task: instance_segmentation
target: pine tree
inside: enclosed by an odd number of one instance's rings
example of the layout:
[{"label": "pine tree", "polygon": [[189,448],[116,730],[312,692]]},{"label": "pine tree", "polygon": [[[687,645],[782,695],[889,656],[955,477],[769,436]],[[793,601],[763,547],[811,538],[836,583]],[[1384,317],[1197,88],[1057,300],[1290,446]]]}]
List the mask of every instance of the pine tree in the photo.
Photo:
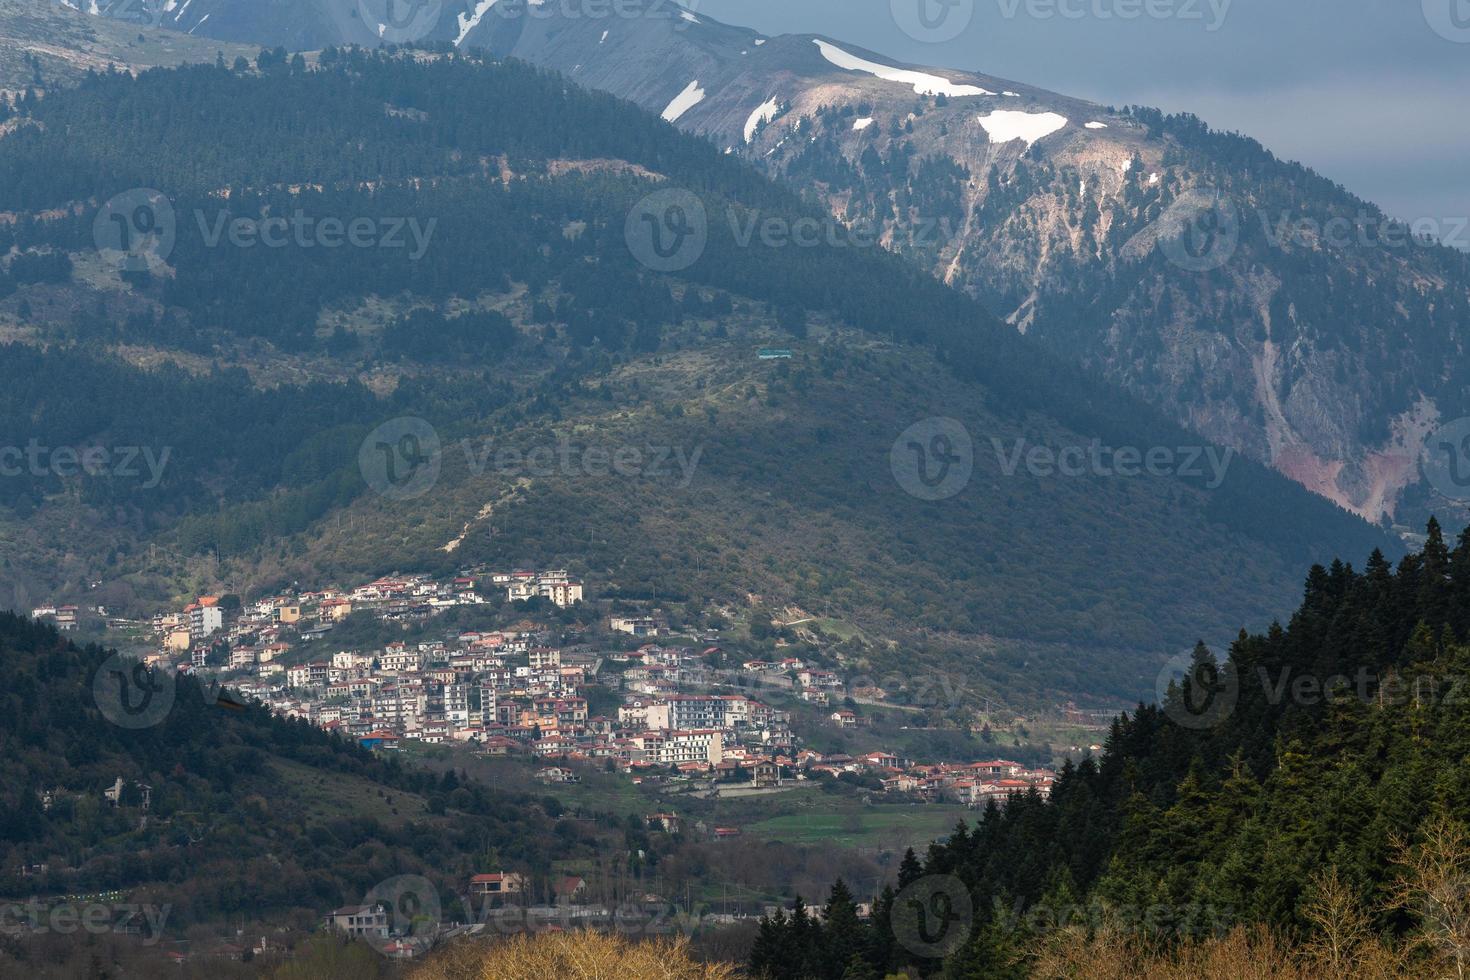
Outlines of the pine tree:
[{"label": "pine tree", "polygon": [[924,872],[913,849],[909,847],[906,851],[901,861],[898,876],[898,885],[900,890],[922,877]]},{"label": "pine tree", "polygon": [[844,881],[840,877],[832,886],[829,899],[824,909],[822,937],[823,961],[827,968],[826,976],[834,980],[841,980],[845,968],[854,958],[865,959],[869,952],[864,928],[857,917],[857,909],[851,894]]}]

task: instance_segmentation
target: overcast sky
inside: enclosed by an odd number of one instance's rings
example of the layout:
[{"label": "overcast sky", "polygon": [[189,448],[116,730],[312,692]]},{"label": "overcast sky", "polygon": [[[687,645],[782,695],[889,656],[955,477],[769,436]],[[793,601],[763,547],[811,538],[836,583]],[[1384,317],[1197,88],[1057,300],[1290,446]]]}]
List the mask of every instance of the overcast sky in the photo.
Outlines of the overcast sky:
[{"label": "overcast sky", "polygon": [[[1196,113],[1213,127],[1250,134],[1280,156],[1302,162],[1401,218],[1451,222],[1470,215],[1470,0],[699,0],[685,3],[721,20],[770,32],[815,32],[842,38],[904,61],[970,69],[1113,105],[1140,104]],[[928,20],[917,17],[920,3],[928,4]],[[1470,245],[1470,232],[1460,232],[1460,246]]]}]

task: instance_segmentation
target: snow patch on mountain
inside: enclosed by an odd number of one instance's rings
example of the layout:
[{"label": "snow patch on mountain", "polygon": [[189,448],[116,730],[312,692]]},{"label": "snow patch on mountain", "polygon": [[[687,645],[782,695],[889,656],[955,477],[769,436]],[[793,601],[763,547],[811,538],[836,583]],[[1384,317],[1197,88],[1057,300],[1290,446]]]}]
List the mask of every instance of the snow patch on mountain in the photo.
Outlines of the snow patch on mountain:
[{"label": "snow patch on mountain", "polygon": [[1059,130],[1068,124],[1068,118],[1053,112],[1033,113],[1015,110],[998,110],[986,115],[979,116],[978,120],[988,133],[992,143],[1004,143],[1019,139],[1025,141],[1028,147],[1037,141]]},{"label": "snow patch on mountain", "polygon": [[662,112],[662,118],[670,122],[674,122],[686,112],[703,100],[706,94],[700,87],[697,79],[692,82],[674,98]]},{"label": "snow patch on mountain", "polygon": [[1108,129],[1108,124],[1097,121],[1091,121],[1085,124],[1085,128],[1093,130]]},{"label": "snow patch on mountain", "polygon": [[754,110],[748,118],[744,127],[744,139],[747,144],[753,142],[756,132],[763,123],[769,122],[780,113],[780,102],[773,96]]},{"label": "snow patch on mountain", "polygon": [[460,46],[472,29],[478,26],[485,14],[496,4],[499,0],[479,0],[471,14],[460,12],[457,16],[459,31],[458,35],[454,41],[454,46]]},{"label": "snow patch on mountain", "polygon": [[863,117],[855,120],[852,127],[853,131],[862,131],[871,126],[874,121],[872,117]]},{"label": "snow patch on mountain", "polygon": [[912,85],[916,94],[933,95],[941,94],[950,97],[994,95],[991,91],[975,86],[956,83],[936,75],[878,64],[853,55],[824,40],[813,39],[825,59],[837,67],[847,70],[863,72],[885,80]]}]

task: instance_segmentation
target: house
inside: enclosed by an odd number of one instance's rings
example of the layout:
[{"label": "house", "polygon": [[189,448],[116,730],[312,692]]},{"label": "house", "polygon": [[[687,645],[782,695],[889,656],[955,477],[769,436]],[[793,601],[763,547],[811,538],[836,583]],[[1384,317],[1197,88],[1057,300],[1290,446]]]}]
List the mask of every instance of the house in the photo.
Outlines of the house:
[{"label": "house", "polygon": [[831,713],[830,718],[839,728],[848,729],[855,728],[857,724],[857,717],[853,711],[846,709],[840,709]]},{"label": "house", "polygon": [[470,897],[490,901],[499,901],[511,896],[517,896],[525,891],[525,877],[518,873],[499,872],[474,875],[469,882]]},{"label": "house", "polygon": [[824,689],[837,688],[841,686],[841,680],[834,672],[807,668],[799,671],[797,675],[798,682],[805,688]]},{"label": "house", "polygon": [[400,960],[413,958],[417,953],[417,949],[412,943],[401,941],[392,941],[381,946],[381,951],[387,958]]},{"label": "house", "polygon": [[674,834],[680,831],[681,819],[678,815],[670,813],[655,813],[645,817],[646,823],[650,829],[659,829],[667,833]]},{"label": "house", "polygon": [[365,748],[392,750],[398,747],[399,737],[394,733],[382,730],[370,732],[358,738],[358,742]]},{"label": "house", "polygon": [[518,744],[515,740],[502,735],[492,735],[483,739],[480,746],[481,753],[488,756],[505,756],[518,749]]},{"label": "house", "polygon": [[125,783],[122,777],[117,777],[112,787],[103,792],[104,797],[114,806],[123,806],[124,797],[130,787],[134,790],[137,803],[142,809],[149,809],[151,802],[151,786],[140,782]]},{"label": "house", "polygon": [[779,786],[781,782],[780,768],[775,763],[768,760],[760,760],[750,767],[751,782],[757,787]]},{"label": "house", "polygon": [[553,886],[554,895],[558,904],[573,904],[585,897],[587,890],[587,885],[585,879],[579,876],[564,876],[557,879]]},{"label": "house", "polygon": [[614,616],[609,619],[609,628],[613,631],[627,633],[634,636],[659,636],[659,628],[656,620],[650,617],[622,617]]},{"label": "house", "polygon": [[536,780],[549,784],[564,783],[574,783],[579,782],[579,777],[569,769],[558,767],[548,767],[538,771],[535,775]]},{"label": "house", "polygon": [[372,936],[386,939],[389,933],[388,916],[385,908],[381,903],[370,906],[349,906],[333,910],[328,918],[330,928],[354,937]]}]

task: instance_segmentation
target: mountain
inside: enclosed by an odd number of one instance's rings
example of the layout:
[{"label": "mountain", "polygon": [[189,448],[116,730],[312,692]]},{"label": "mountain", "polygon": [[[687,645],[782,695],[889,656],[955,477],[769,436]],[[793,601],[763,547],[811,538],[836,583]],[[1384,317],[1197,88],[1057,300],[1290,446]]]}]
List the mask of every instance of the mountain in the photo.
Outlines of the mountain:
[{"label": "mountain", "polygon": [[1141,109],[1118,111],[988,75],[917,68],[818,35],[764,37],[696,15],[598,23],[586,18],[495,16],[498,4],[460,42],[560,70],[578,82],[623,96],[729,148],[822,200],[832,212],[972,295],[1023,332],[1103,374],[1212,440],[1235,448],[1372,521],[1422,513],[1428,488],[1419,474],[1420,449],[1437,424],[1466,414],[1465,325],[1470,319],[1470,256],[1417,241],[1374,207],[1300,166],[1279,161],[1252,140],[1211,132],[1196,120]]},{"label": "mountain", "polygon": [[[1470,789],[1462,763],[1470,742],[1462,691],[1470,661],[1470,534],[1448,547],[1437,524],[1430,524],[1425,549],[1394,566],[1375,555],[1360,572],[1340,563],[1311,569],[1300,607],[1285,626],[1239,636],[1222,662],[1202,646],[1164,699],[1114,720],[1102,756],[1067,765],[1046,801],[1034,794],[986,811],[919,859],[911,851],[898,875],[899,890],[880,897],[871,922],[848,940],[878,975],[946,957],[945,976],[1122,976],[1151,959],[1178,957],[1178,970],[1154,962],[1144,976],[1412,977],[1446,975],[1462,953],[1463,873],[1470,856]],[[809,936],[784,913],[766,922],[752,955],[752,971],[781,979],[841,974],[804,968],[802,945],[832,943],[832,934]],[[917,908],[954,910],[949,923],[903,921],[911,900]],[[1208,970],[1192,954],[1204,949],[1224,960],[1234,945],[1235,962]]]},{"label": "mountain", "polygon": [[[253,58],[258,50],[255,45],[192,37],[139,15],[133,23],[90,16],[72,7],[45,0],[0,0],[0,91],[21,92],[30,87],[40,91],[79,82],[88,71],[105,71],[111,68],[134,70],[215,60],[220,55],[232,62],[237,57]],[[133,7],[143,11],[143,4],[134,2]]]},{"label": "mountain", "polygon": [[[329,49],[317,63],[265,53],[256,67],[208,66],[93,79],[20,109],[0,143],[0,209],[21,217],[0,232],[10,258],[0,277],[0,323],[12,344],[0,360],[0,415],[21,446],[109,448],[162,462],[156,474],[38,465],[1,485],[7,581],[36,596],[67,594],[126,611],[217,588],[254,594],[295,580],[350,583],[394,570],[563,564],[587,578],[593,595],[651,600],[744,623],[754,609],[827,624],[821,640],[848,669],[943,673],[976,684],[951,699],[957,711],[983,694],[1041,704],[1072,693],[1131,697],[1150,687],[1159,662],[1206,631],[1268,621],[1288,607],[1302,563],[1395,546],[1385,535],[1256,464],[1227,455],[989,316],[978,304],[886,251],[743,236],[751,222],[822,227],[822,212],[736,159],[621,100],[569,87],[555,75],[469,53],[396,55]],[[673,273],[639,242],[644,216],[667,221],[708,214],[702,255]],[[359,229],[355,247],[321,237],[329,220]],[[410,494],[392,480],[432,463]],[[648,210],[670,192],[680,207]],[[290,235],[266,245],[273,223]]]},{"label": "mountain", "polygon": [[1417,523],[1431,510],[1466,517],[1463,488],[1420,474],[1427,436],[1466,413],[1463,325],[1470,314],[1470,256],[1416,237],[1421,231],[1453,238],[1461,231],[1445,220],[1403,225],[1306,168],[1279,160],[1249,138],[1212,132],[1197,119],[1142,109],[1116,110],[988,75],[908,66],[824,36],[764,36],[658,0],[603,11],[509,0],[416,4],[388,27],[368,10],[374,3],[247,4],[239,0],[197,0],[172,14],[175,26],[223,38],[304,49],[374,38],[474,47],[558,70],[577,82],[627,98],[746,158],[822,201],[831,213],[979,299],[1016,328],[1099,372],[1211,440],[1234,448],[1369,520]]}]

